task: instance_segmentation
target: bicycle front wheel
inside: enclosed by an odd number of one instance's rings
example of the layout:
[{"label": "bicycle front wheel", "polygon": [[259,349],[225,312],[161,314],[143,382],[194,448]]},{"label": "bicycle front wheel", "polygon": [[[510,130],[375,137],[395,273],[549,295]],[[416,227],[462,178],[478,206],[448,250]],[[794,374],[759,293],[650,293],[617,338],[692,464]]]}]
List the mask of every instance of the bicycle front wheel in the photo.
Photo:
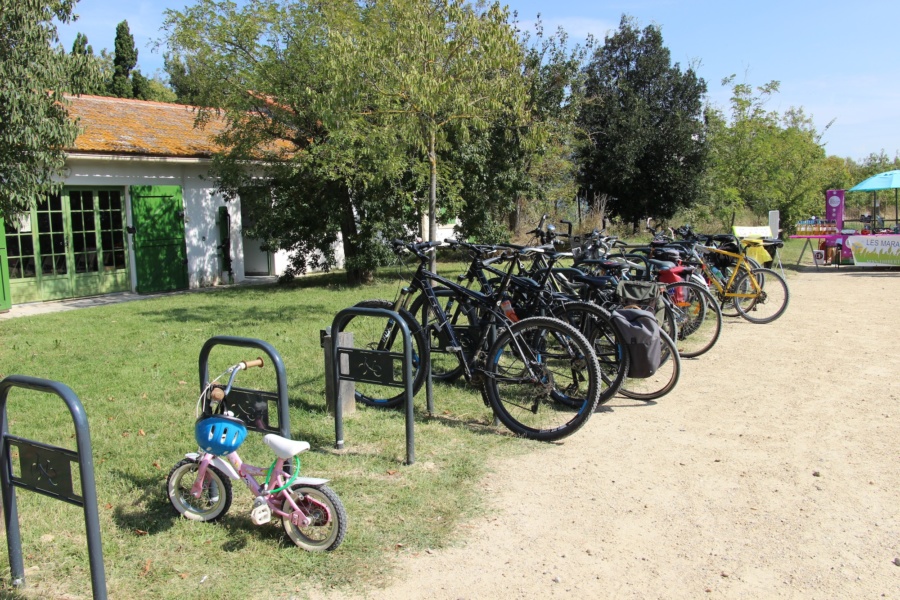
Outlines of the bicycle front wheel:
[{"label": "bicycle front wheel", "polygon": [[676,282],[666,286],[665,293],[675,315],[678,335],[674,338],[680,356],[684,358],[695,358],[709,351],[715,344],[720,336],[722,324],[722,314],[717,301],[709,291],[691,282]]},{"label": "bicycle front wheel", "polygon": [[[388,351],[403,356],[403,340],[399,325],[391,320],[381,317],[366,317],[352,317],[346,324],[343,331],[353,332],[354,348],[377,351]],[[401,309],[399,313],[408,327],[411,335],[412,349],[412,365],[414,373],[413,392],[417,393],[424,383],[425,370],[423,367],[429,356],[428,345],[422,328],[409,312]],[[368,382],[355,382],[355,399],[365,405],[389,408],[400,406],[405,400],[405,393],[402,389]],[[385,300],[370,300],[357,303],[355,307],[366,308],[378,308],[392,310],[394,304]],[[393,360],[392,379],[397,382],[402,381],[402,360]],[[380,376],[380,364],[372,366],[372,374]]]},{"label": "bicycle front wheel", "polygon": [[659,366],[652,377],[642,378],[626,377],[619,391],[621,395],[630,398],[645,401],[657,399],[669,393],[676,385],[680,377],[681,361],[677,348],[673,340],[664,332],[660,330],[661,346],[661,354]]},{"label": "bicycle front wheel", "polygon": [[598,402],[601,388],[600,368],[588,340],[571,325],[551,317],[532,317],[503,328],[489,351],[483,374],[485,394],[497,418],[514,433],[530,439],[552,441],[567,437],[582,427],[592,414]]},{"label": "bicycle front wheel", "polygon": [[[311,485],[295,484],[289,489],[290,499],[285,498],[281,509],[287,514],[282,517],[283,526],[290,539],[300,548],[313,552],[332,551],[340,545],[345,535],[347,526],[347,516],[346,511],[338,495],[326,485]],[[293,510],[292,501],[311,522],[308,526],[299,527],[292,522],[291,517]]]},{"label": "bicycle front wheel", "polygon": [[553,311],[553,316],[573,326],[584,335],[590,344],[600,367],[602,388],[598,403],[603,404],[613,397],[620,386],[627,372],[629,356],[612,324],[609,311],[591,302],[574,301],[568,302]]},{"label": "bicycle front wheel", "polygon": [[786,282],[779,274],[772,270],[761,268],[752,270],[752,275],[757,281],[761,282],[758,288],[753,287],[749,276],[742,274],[734,286],[739,289],[743,286],[751,289],[755,294],[748,302],[734,302],[741,317],[753,323],[763,324],[771,322],[779,318],[785,311],[789,302],[789,290]]},{"label": "bicycle front wheel", "polygon": [[211,465],[207,467],[200,498],[196,497],[190,492],[197,478],[199,463],[197,459],[191,458],[185,458],[174,466],[167,477],[167,492],[169,500],[177,512],[187,519],[206,522],[218,519],[228,511],[232,501],[232,488],[230,479],[219,470]]}]

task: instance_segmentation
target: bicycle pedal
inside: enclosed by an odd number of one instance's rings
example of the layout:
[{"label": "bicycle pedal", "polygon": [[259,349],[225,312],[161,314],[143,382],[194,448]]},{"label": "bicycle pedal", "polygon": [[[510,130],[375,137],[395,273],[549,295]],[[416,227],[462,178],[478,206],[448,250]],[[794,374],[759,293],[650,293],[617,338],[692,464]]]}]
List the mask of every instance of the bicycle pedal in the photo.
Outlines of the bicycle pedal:
[{"label": "bicycle pedal", "polygon": [[263,497],[259,496],[254,501],[253,507],[250,514],[251,521],[256,525],[262,525],[271,521],[271,510],[267,502]]}]

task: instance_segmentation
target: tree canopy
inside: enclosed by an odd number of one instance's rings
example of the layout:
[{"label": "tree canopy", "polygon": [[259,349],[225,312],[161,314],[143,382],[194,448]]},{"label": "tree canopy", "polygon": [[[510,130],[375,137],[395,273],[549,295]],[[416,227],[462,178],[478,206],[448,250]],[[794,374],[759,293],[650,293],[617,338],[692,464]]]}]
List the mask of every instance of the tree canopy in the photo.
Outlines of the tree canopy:
[{"label": "tree canopy", "polygon": [[45,194],[60,189],[59,178],[64,168],[64,148],[73,145],[78,129],[76,123],[69,119],[63,94],[72,90],[73,85],[91,85],[97,74],[84,54],[70,55],[60,46],[54,19],[66,24],[73,19],[74,0],[18,0],[3,4],[0,10],[0,218],[20,212]]},{"label": "tree canopy", "polygon": [[579,180],[587,195],[605,194],[611,197],[608,207],[611,214],[631,223],[648,216],[667,218],[696,199],[706,162],[707,147],[702,110],[706,84],[691,68],[682,71],[678,63],[672,64],[659,27],[651,25],[639,31],[633,19],[623,16],[618,29],[596,51],[586,67],[585,99],[578,123],[586,139],[579,152],[581,170]]}]

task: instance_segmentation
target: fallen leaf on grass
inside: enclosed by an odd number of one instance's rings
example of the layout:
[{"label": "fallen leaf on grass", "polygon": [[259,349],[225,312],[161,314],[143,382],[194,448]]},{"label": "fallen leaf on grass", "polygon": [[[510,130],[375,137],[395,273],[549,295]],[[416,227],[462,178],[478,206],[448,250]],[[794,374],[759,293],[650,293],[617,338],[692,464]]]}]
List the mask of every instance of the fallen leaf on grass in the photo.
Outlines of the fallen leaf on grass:
[{"label": "fallen leaf on grass", "polygon": [[150,572],[152,561],[151,559],[147,559],[142,569],[141,574],[142,576],[146,576]]},{"label": "fallen leaf on grass", "polygon": [[397,474],[398,471],[396,470],[389,470],[388,469],[387,474],[392,476],[393,475]]},{"label": "fallen leaf on grass", "polygon": [[138,433],[139,436],[145,436],[146,434],[143,429],[140,429]]},{"label": "fallen leaf on grass", "polygon": [[137,529],[134,530],[134,532],[138,535],[142,535],[140,536],[147,535],[148,533],[148,532],[143,530]]}]

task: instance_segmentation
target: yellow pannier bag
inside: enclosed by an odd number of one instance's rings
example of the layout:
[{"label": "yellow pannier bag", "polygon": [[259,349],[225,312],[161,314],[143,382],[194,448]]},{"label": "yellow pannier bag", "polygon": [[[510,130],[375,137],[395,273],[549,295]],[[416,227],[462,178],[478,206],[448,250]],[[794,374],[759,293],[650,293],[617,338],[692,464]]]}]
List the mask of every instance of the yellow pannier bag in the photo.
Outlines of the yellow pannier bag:
[{"label": "yellow pannier bag", "polygon": [[754,238],[745,238],[741,240],[746,249],[746,256],[753,259],[761,265],[763,265],[773,260],[773,259],[763,246],[762,240]]}]

